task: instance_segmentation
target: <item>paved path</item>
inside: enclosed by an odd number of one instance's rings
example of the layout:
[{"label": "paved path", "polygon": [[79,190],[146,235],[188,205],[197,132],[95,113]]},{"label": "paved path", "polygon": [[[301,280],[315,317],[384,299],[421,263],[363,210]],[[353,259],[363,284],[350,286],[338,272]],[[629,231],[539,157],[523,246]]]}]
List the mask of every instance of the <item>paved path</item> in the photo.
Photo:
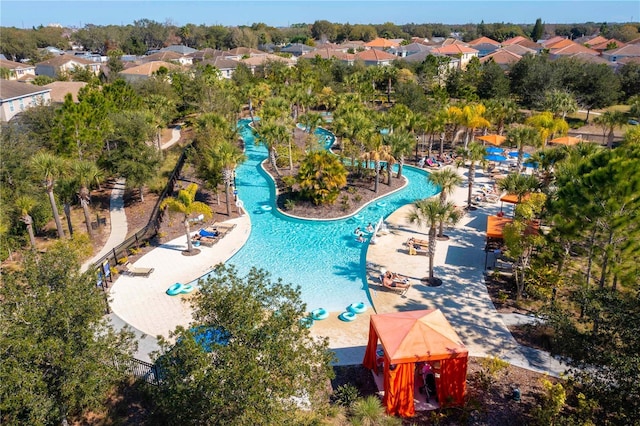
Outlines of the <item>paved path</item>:
[{"label": "paved path", "polygon": [[81,269],[82,272],[86,271],[93,263],[101,258],[109,252],[113,248],[120,244],[126,239],[128,228],[127,220],[124,206],[124,202],[125,178],[118,178],[114,184],[110,197],[109,217],[110,229],[110,235],[102,249],[94,257],[82,264]]},{"label": "paved path", "polygon": [[182,126],[178,125],[172,128],[172,135],[169,141],[168,141],[161,145],[161,149],[164,150],[168,149],[180,140],[181,132],[181,127]]}]

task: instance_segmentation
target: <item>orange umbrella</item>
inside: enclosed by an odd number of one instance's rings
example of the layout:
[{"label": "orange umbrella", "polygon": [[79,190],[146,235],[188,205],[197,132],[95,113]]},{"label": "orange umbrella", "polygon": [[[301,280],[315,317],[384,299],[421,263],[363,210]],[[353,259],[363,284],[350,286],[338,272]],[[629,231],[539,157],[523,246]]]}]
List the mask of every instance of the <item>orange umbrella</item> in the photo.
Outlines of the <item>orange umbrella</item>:
[{"label": "orange umbrella", "polygon": [[496,134],[488,134],[490,135],[486,135],[477,137],[477,139],[483,140],[484,141],[492,145],[498,146],[502,144],[502,143],[506,141],[506,137]]},{"label": "orange umbrella", "polygon": [[582,141],[582,139],[580,138],[569,136],[563,136],[565,137],[560,137],[550,140],[550,143],[554,143],[566,145],[571,146],[571,145],[575,145]]}]

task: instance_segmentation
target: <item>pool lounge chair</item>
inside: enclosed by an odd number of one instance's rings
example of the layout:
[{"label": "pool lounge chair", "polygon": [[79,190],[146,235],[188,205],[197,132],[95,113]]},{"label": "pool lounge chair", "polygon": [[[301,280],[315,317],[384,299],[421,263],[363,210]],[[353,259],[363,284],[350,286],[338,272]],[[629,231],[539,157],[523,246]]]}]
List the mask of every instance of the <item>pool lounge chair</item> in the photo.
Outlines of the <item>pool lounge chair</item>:
[{"label": "pool lounge chair", "polygon": [[127,263],[126,266],[127,272],[129,275],[136,276],[140,276],[149,277],[150,275],[154,270],[154,268],[135,267],[129,263]]},{"label": "pool lounge chair", "polygon": [[427,158],[426,161],[426,165],[431,168],[440,168],[440,164],[436,161],[431,158]]},{"label": "pool lounge chair", "polygon": [[[387,285],[384,284],[384,273],[382,273],[379,277],[379,282],[381,287],[385,288],[394,292],[400,295],[405,295],[411,286],[410,284],[406,287],[405,288],[399,287],[395,287]],[[407,284],[406,280],[404,281],[393,281],[400,283]]]}]

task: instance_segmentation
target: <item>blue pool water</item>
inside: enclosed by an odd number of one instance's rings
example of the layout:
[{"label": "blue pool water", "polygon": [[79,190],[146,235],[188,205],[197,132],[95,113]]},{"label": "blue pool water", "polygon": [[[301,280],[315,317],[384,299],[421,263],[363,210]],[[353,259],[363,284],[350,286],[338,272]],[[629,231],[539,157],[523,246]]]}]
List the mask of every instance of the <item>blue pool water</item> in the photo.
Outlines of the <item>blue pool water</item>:
[{"label": "blue pool water", "polygon": [[[265,146],[256,146],[249,125],[250,120],[244,120],[239,123],[241,133],[244,140],[247,160],[237,168],[236,181],[239,197],[244,204],[245,211],[250,215],[252,230],[247,242],[227,263],[234,265],[243,276],[253,266],[269,271],[274,280],[280,278],[286,283],[300,285],[303,299],[309,311],[322,307],[328,311],[343,311],[352,303],[362,302],[369,303],[365,268],[367,243],[358,243],[353,232],[358,225],[364,230],[369,222],[375,224],[382,217],[386,217],[398,208],[415,200],[432,196],[437,192],[435,187],[428,181],[426,171],[411,167],[403,167],[403,173],[410,183],[402,190],[372,203],[350,218],[326,221],[298,220],[281,214],[275,207],[275,192],[273,181],[259,165],[268,156]],[[331,134],[322,128],[315,132],[330,145],[328,138]]]}]

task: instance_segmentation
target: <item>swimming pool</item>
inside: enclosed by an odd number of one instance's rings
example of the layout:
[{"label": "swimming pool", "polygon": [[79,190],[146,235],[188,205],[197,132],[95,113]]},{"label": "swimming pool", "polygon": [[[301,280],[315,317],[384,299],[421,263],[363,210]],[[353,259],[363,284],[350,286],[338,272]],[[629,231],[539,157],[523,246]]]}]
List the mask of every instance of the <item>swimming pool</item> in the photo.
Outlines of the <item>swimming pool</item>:
[{"label": "swimming pool", "polygon": [[[301,286],[302,299],[310,311],[321,307],[329,311],[344,311],[350,304],[363,301],[369,303],[365,268],[367,243],[357,243],[353,230],[359,225],[363,230],[369,222],[374,223],[404,205],[435,194],[437,189],[428,182],[426,171],[406,166],[402,173],[409,179],[409,183],[404,189],[375,202],[358,212],[358,219],[352,218],[324,221],[294,219],[280,213],[275,207],[275,190],[271,178],[260,168],[260,163],[268,157],[265,146],[256,146],[249,124],[250,120],[243,120],[238,124],[245,143],[246,161],[236,169],[236,181],[238,195],[251,219],[251,234],[246,243],[227,263],[235,266],[243,276],[254,266],[269,271],[274,281],[281,277],[283,282]],[[331,142],[325,137],[332,134],[324,129],[316,129],[321,141]]]}]

